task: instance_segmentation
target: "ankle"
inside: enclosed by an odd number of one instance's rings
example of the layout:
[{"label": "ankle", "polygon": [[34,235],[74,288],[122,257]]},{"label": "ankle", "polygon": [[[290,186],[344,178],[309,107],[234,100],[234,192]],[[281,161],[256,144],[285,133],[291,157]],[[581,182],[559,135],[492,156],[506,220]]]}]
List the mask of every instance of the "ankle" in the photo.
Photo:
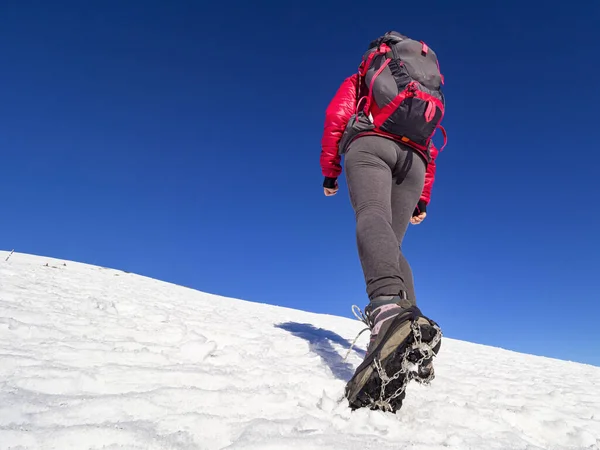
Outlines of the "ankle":
[{"label": "ankle", "polygon": [[371,308],[377,308],[383,305],[394,303],[401,305],[399,306],[407,307],[411,306],[412,302],[408,298],[406,291],[402,290],[397,294],[391,295],[379,295],[370,299],[369,306]]}]

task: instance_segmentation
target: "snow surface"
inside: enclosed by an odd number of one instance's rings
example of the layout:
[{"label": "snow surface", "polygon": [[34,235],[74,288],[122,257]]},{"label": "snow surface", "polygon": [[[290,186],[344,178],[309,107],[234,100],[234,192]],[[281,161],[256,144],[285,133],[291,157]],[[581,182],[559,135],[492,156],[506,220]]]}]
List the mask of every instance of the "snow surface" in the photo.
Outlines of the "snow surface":
[{"label": "snow surface", "polygon": [[351,412],[342,396],[344,386],[363,356],[368,333],[362,335],[346,363],[342,359],[362,324],[355,320],[220,297],[117,270],[16,253],[6,262],[7,252],[0,252],[0,449],[8,449],[332,449],[600,449],[600,368],[523,354],[445,338],[436,365],[437,377],[429,387],[410,383],[404,405],[397,415],[365,410]]}]

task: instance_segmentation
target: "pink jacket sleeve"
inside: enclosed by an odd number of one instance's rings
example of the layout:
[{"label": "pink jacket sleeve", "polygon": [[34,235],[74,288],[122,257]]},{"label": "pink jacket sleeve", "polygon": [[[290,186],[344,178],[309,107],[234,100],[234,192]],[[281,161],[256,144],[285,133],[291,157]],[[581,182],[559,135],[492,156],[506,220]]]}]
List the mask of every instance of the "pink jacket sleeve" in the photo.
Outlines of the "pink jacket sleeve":
[{"label": "pink jacket sleeve", "polygon": [[342,168],[340,164],[341,158],[338,152],[338,145],[349,119],[356,110],[356,93],[357,73],[344,80],[326,109],[324,129],[321,141],[321,146],[320,163],[323,175],[330,178],[336,178],[342,173]]},{"label": "pink jacket sleeve", "polygon": [[431,193],[434,182],[436,169],[436,164],[435,160],[437,157],[439,152],[437,148],[432,144],[430,150],[431,160],[427,167],[424,186],[420,199],[420,200],[426,202],[424,203],[429,204],[431,197]]}]

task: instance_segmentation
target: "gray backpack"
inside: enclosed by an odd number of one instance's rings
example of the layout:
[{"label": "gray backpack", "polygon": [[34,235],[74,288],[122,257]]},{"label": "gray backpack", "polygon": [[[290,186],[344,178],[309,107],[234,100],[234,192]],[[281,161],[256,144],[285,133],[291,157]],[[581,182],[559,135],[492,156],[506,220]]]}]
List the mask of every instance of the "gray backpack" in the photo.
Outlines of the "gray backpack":
[{"label": "gray backpack", "polygon": [[355,113],[349,122],[339,145],[340,153],[344,153],[350,142],[360,135],[369,134],[387,135],[403,142],[407,145],[428,154],[431,141],[436,130],[440,128],[444,138],[443,148],[446,144],[446,132],[440,124],[445,112],[445,102],[442,87],[444,81],[435,52],[423,42],[416,41],[394,31],[390,31],[371,43],[360,64],[358,74],[358,100]]}]

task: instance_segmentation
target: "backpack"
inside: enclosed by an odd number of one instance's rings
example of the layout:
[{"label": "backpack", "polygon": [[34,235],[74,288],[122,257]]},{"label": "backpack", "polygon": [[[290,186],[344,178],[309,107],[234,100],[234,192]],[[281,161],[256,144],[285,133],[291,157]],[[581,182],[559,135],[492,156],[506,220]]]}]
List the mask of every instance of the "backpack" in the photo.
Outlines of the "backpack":
[{"label": "backpack", "polygon": [[429,149],[434,134],[439,127],[444,137],[444,143],[441,149],[446,145],[447,137],[444,128],[440,125],[445,111],[445,100],[442,90],[444,81],[435,52],[423,42],[416,41],[394,31],[390,31],[371,43],[363,58],[358,70],[358,87],[356,111],[347,125],[339,145],[340,153],[345,153],[350,142],[360,135],[369,134],[386,135],[424,153],[429,157]]}]

